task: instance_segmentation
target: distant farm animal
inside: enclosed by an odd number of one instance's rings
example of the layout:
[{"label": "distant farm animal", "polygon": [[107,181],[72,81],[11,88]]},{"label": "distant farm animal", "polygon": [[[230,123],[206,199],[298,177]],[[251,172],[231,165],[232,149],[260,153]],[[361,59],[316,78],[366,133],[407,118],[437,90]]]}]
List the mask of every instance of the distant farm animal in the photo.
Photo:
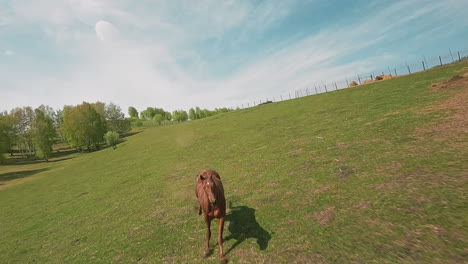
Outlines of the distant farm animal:
[{"label": "distant farm animal", "polygon": [[375,77],[375,80],[385,80],[393,78],[391,74],[387,74],[385,75],[380,75]]},{"label": "distant farm animal", "polygon": [[226,213],[226,203],[224,193],[224,189],[219,175],[216,171],[209,169],[204,169],[197,175],[196,186],[196,196],[199,202],[199,210],[198,214],[201,215],[203,210],[207,230],[206,233],[206,241],[204,255],[207,256],[211,253],[209,245],[209,241],[211,237],[211,222],[214,218],[218,218],[218,242],[220,253],[220,257],[222,261],[226,261],[223,249],[223,232]]}]

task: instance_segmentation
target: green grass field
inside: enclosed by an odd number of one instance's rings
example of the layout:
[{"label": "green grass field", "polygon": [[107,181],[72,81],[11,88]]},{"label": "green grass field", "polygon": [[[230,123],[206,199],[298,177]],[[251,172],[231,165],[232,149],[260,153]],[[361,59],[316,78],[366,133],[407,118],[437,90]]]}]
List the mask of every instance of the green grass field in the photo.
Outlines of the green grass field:
[{"label": "green grass field", "polygon": [[468,64],[463,63],[367,85],[257,107],[214,116],[206,119],[169,126],[149,128],[129,137],[114,150],[110,148],[88,154],[71,154],[46,163],[0,166],[0,263],[218,263],[215,227],[211,244],[215,251],[206,259],[202,258],[205,227],[202,217],[198,216],[194,190],[196,173],[203,168],[215,168],[221,175],[230,209],[225,228],[225,250],[230,263],[463,263],[468,259],[467,204],[468,153],[467,120],[467,85],[433,89],[430,84],[450,79]]}]

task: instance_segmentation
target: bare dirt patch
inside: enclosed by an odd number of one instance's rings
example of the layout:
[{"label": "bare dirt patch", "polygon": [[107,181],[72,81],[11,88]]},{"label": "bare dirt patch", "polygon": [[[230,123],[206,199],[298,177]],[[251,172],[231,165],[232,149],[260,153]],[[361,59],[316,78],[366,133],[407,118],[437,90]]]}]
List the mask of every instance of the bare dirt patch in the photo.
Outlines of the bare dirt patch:
[{"label": "bare dirt patch", "polygon": [[[452,112],[448,117],[444,118],[443,122],[436,124],[430,124],[417,130],[416,131],[416,136],[420,139],[429,138],[433,140],[440,141],[465,142],[463,146],[467,146],[468,122],[468,77],[455,76],[449,80],[432,85],[432,90],[439,92],[443,90],[458,87],[463,87],[461,91],[457,92],[447,100],[433,104],[422,111],[431,113],[443,111],[448,111]],[[455,140],[458,139],[466,139],[464,140]]]},{"label": "bare dirt patch", "polygon": [[459,87],[468,87],[468,78],[464,76],[457,75],[448,80],[433,84],[432,85],[431,87],[433,91],[438,91],[446,89],[454,88]]},{"label": "bare dirt patch", "polygon": [[308,217],[314,219],[317,223],[318,224],[322,226],[328,226],[333,220],[335,216],[335,207],[333,206],[329,206],[324,210],[316,212],[313,212],[306,215]]},{"label": "bare dirt patch", "polygon": [[377,120],[365,123],[364,125],[367,126],[381,123],[389,119],[385,117],[386,118],[384,118]]},{"label": "bare dirt patch", "polygon": [[403,168],[403,164],[399,163],[401,162],[394,161],[390,161],[388,162],[383,164],[376,169],[376,170],[378,173],[382,173],[386,175],[392,175],[396,173]]},{"label": "bare dirt patch", "polygon": [[314,193],[315,195],[319,195],[330,189],[331,185],[327,184],[320,187],[320,188],[315,190]]},{"label": "bare dirt patch", "polygon": [[349,144],[342,142],[338,142],[337,144],[336,142],[336,147],[339,149],[347,148],[349,145]]},{"label": "bare dirt patch", "polygon": [[304,153],[305,152],[304,149],[301,148],[301,149],[294,150],[286,153],[286,154],[293,155],[299,155]]},{"label": "bare dirt patch", "polygon": [[356,207],[359,209],[365,209],[370,206],[372,202],[368,200],[364,200],[360,202],[359,202]]}]

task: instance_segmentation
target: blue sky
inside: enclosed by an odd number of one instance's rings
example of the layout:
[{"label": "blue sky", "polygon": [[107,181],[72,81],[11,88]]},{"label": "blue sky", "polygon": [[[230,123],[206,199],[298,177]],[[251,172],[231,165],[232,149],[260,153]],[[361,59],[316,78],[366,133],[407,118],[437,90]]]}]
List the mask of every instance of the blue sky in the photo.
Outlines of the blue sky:
[{"label": "blue sky", "polygon": [[379,72],[405,64],[416,65],[425,57],[434,64],[436,56],[462,51],[462,55],[468,55],[468,0],[347,1],[291,0],[286,1],[232,0],[223,1],[201,0],[197,1],[103,0],[1,0],[0,7],[0,110],[9,110],[17,106],[37,106],[47,104],[57,109],[67,105],[99,101],[116,103],[126,111],[129,105],[141,110],[149,106],[161,107],[167,110],[186,109],[197,106],[204,108],[233,107],[274,96],[286,96],[296,90],[312,87],[316,84],[355,79],[356,74]]}]

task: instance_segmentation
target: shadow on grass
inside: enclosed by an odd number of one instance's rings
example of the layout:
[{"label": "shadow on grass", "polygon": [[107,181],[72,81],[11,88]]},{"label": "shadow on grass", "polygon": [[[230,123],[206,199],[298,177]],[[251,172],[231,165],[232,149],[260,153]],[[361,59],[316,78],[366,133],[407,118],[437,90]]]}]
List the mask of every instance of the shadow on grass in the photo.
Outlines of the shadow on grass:
[{"label": "shadow on grass", "polygon": [[135,131],[133,132],[129,132],[122,135],[121,134],[121,138],[124,138],[129,137],[140,133],[143,131]]},{"label": "shadow on grass", "polygon": [[225,241],[233,239],[237,241],[226,251],[226,255],[227,254],[242,243],[247,239],[252,238],[256,239],[260,250],[265,250],[268,246],[268,244],[271,238],[271,234],[261,227],[257,221],[255,215],[255,209],[245,206],[240,206],[232,207],[231,201],[229,204],[230,213],[226,215],[225,220],[227,222],[229,222],[228,229],[231,234],[224,239]]},{"label": "shadow on grass", "polygon": [[0,185],[2,185],[1,181],[2,182],[4,182],[28,177],[41,172],[48,170],[48,168],[43,168],[45,169],[41,169],[25,171],[12,172],[0,174]]},{"label": "shadow on grass", "polygon": [[[46,161],[43,159],[38,159],[18,158],[9,158],[6,164],[11,165],[28,165],[42,163],[46,163]],[[56,159],[54,158],[64,156],[66,155],[56,156],[55,155],[51,157],[51,158],[48,162],[49,163],[53,163],[68,160],[75,158],[76,157],[67,157]],[[75,152],[72,153],[76,153],[76,150]]]}]

